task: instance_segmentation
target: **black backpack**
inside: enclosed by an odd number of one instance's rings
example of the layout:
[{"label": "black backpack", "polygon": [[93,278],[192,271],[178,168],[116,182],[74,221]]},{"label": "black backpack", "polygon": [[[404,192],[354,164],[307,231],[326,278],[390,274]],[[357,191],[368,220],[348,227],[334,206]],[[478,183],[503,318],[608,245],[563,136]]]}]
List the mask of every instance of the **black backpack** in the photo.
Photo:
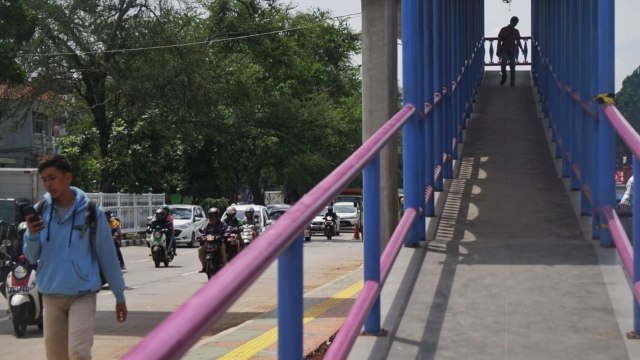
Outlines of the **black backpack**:
[{"label": "black backpack", "polygon": [[[96,242],[97,224],[96,205],[97,207],[96,201],[90,200],[88,204],[87,210],[85,216],[85,223],[89,228],[89,236],[92,252],[93,257],[96,258]],[[44,207],[44,200],[40,200],[35,206],[36,211],[38,215],[42,218],[42,214]],[[101,287],[104,287],[107,281],[100,267]]]}]

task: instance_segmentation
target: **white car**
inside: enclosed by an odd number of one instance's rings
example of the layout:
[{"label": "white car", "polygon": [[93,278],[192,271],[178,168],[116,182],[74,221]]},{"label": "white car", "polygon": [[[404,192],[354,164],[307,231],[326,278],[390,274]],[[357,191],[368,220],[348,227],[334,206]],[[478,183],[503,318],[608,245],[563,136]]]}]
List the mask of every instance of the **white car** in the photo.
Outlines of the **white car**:
[{"label": "white car", "polygon": [[185,244],[189,247],[194,247],[196,242],[196,237],[200,236],[197,230],[206,226],[207,220],[205,213],[201,206],[193,205],[177,204],[179,205],[169,205],[170,213],[173,218],[174,236],[176,239],[176,245]]},{"label": "white car", "polygon": [[333,204],[334,212],[337,214],[340,220],[340,228],[345,229],[354,229],[357,223],[360,228],[361,213],[359,208],[355,206],[354,202],[337,202]]},{"label": "white car", "polygon": [[[261,205],[247,204],[242,204],[240,205],[235,205],[236,211],[236,218],[244,222],[245,216],[245,210],[251,206],[254,210],[254,217],[257,221],[258,227],[258,235],[262,234],[266,230],[267,226],[271,224],[267,211],[267,207]],[[226,208],[222,217],[222,221],[226,221]]]}]

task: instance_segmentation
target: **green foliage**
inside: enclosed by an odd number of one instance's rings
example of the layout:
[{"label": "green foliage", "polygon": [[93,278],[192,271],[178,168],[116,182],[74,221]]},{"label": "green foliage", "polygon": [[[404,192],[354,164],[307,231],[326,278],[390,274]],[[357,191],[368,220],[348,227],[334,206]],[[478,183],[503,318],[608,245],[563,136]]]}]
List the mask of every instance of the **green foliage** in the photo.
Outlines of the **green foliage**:
[{"label": "green foliage", "polygon": [[[634,70],[632,74],[625,78],[623,81],[621,90],[616,95],[616,106],[625,118],[636,131],[640,133],[640,66]],[[631,162],[631,153],[621,141],[618,141],[616,162],[620,162],[623,156],[628,156],[628,161]]]},{"label": "green foliage", "polygon": [[0,3],[0,83],[19,83],[24,81],[26,77],[26,70],[15,60],[19,49],[33,36],[37,19],[37,15],[31,11],[19,0],[5,0]]},{"label": "green foliage", "polygon": [[[61,143],[66,153],[75,154],[80,164],[98,158],[101,191],[178,193],[182,196],[192,196],[195,203],[209,199],[232,199],[243,189],[249,186],[256,202],[262,202],[264,189],[284,188],[289,201],[295,201],[332,170],[361,143],[361,101],[359,69],[351,63],[351,56],[360,50],[359,36],[347,27],[346,22],[333,20],[327,12],[296,13],[278,1],[238,0],[199,1],[199,7],[185,0],[179,8],[167,0],[155,2],[153,6],[112,0],[70,1],[66,3],[32,0],[33,8],[50,20],[41,26],[30,44],[32,51],[73,53],[32,59],[25,64],[40,70],[39,84],[63,92],[75,91],[66,101],[84,106],[75,115],[68,139]],[[96,167],[88,164],[83,174],[94,174]],[[115,50],[111,52],[86,53],[100,49]],[[140,51],[116,50],[155,47]],[[188,46],[168,47],[172,44],[193,44]],[[85,142],[90,133],[92,142]]]},{"label": "green foliage", "polygon": [[209,208],[214,207],[218,208],[221,212],[224,212],[227,207],[231,204],[229,200],[226,198],[204,198],[200,203],[201,207],[204,209],[205,213]]}]

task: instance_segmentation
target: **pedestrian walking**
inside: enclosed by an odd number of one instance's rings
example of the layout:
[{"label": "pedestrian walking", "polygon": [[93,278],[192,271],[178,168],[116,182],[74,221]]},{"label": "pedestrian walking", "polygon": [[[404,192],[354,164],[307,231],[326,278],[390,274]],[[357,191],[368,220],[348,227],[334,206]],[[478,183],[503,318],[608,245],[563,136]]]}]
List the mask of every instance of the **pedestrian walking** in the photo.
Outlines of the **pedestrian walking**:
[{"label": "pedestrian walking", "polygon": [[518,17],[514,16],[510,20],[510,24],[501,29],[498,36],[498,43],[497,54],[501,60],[501,73],[502,77],[500,85],[504,85],[507,78],[506,67],[508,62],[510,69],[510,83],[512,87],[515,86],[515,78],[516,74],[515,72],[518,47],[524,52],[521,42],[521,37],[519,31],[515,28],[519,21]]},{"label": "pedestrian walking", "polygon": [[93,343],[97,293],[102,287],[102,275],[104,275],[116,299],[116,320],[123,323],[128,317],[124,293],[125,285],[111,238],[110,229],[102,209],[89,200],[85,192],[70,185],[73,179],[71,165],[62,155],[49,155],[38,164],[38,172],[47,191],[42,201],[35,205],[36,213],[26,216],[28,230],[24,236],[24,252],[31,263],[38,263],[38,287],[43,296],[45,353],[48,360],[91,359],[91,350]]}]

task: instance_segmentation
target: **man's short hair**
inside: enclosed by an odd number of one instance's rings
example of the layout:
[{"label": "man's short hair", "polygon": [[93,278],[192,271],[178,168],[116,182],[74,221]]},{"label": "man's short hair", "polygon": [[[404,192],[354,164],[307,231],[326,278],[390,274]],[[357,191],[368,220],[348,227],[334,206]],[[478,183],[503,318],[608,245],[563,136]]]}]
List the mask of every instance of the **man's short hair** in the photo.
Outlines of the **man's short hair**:
[{"label": "man's short hair", "polygon": [[514,25],[518,24],[519,20],[520,19],[516,16],[513,16],[510,20],[510,24],[513,25]]},{"label": "man's short hair", "polygon": [[56,154],[55,155],[51,154],[46,156],[42,158],[38,165],[38,172],[40,173],[49,167],[53,167],[59,170],[64,173],[71,173],[72,169],[70,162],[63,157],[62,155]]}]

